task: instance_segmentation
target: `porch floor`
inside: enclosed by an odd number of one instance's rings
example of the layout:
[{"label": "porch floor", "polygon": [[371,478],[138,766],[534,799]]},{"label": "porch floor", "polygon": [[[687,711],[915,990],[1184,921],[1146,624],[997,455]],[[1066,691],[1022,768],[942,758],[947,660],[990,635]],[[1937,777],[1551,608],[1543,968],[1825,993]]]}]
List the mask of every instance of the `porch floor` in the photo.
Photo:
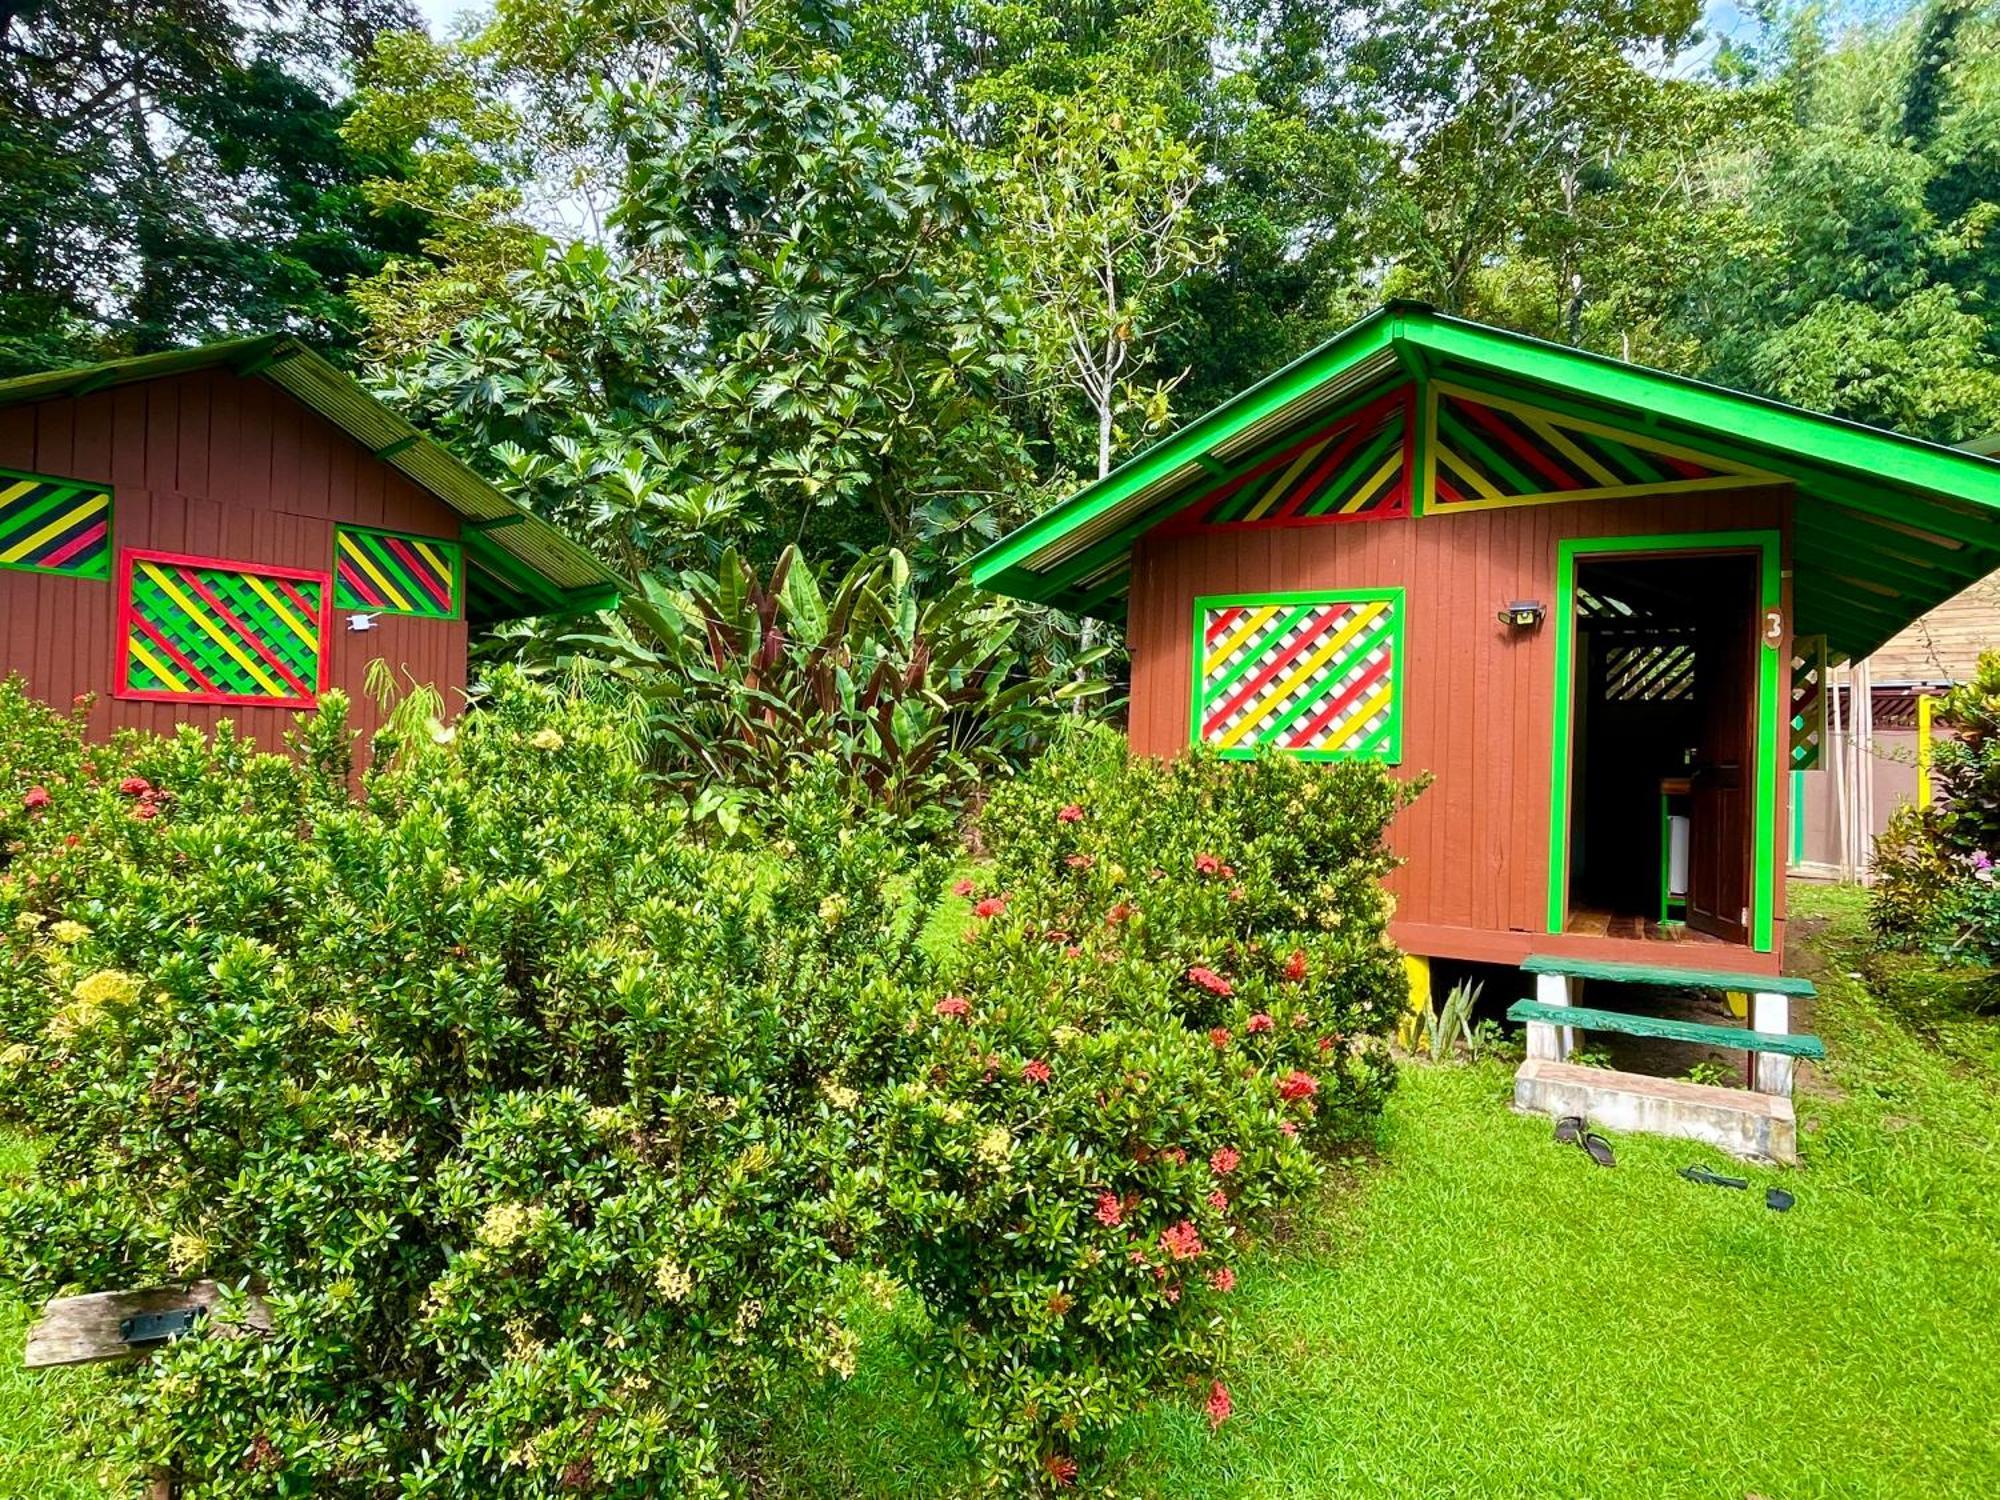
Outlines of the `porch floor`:
[{"label": "porch floor", "polygon": [[1566,933],[1620,939],[1710,945],[1721,947],[1737,946],[1713,935],[1697,931],[1683,924],[1667,923],[1635,915],[1592,909],[1576,909],[1570,914],[1564,929]]}]

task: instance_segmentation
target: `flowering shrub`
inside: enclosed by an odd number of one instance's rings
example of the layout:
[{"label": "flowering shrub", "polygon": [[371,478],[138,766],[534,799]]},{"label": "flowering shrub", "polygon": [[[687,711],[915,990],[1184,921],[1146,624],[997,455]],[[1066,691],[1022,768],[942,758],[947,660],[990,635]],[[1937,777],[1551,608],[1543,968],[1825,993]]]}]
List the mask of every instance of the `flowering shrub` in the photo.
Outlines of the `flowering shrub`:
[{"label": "flowering shrub", "polygon": [[1935,746],[1932,762],[1938,800],[1930,809],[1898,809],[1876,847],[1876,882],[1871,894],[1871,919],[1878,932],[1892,943],[1947,955],[1953,959],[2000,966],[2000,651],[1987,651],[1972,679],[1956,687],[1940,705],[1953,733]]},{"label": "flowering shrub", "polygon": [[924,1303],[922,1362],[953,1400],[993,1487],[1016,1494],[1102,1485],[1101,1436],[1144,1400],[1175,1392],[1220,1425],[1235,1409],[1221,1358],[1248,1247],[1317,1178],[1316,1152],[1369,1129],[1392,1077],[1380,1038],[1403,1004],[1403,970],[1384,939],[1382,828],[1404,795],[1377,767],[1135,763],[1108,732],[1080,731],[988,806],[982,867],[949,889],[946,858],[852,815],[841,766],[805,767],[776,804],[769,855],[706,848],[663,818],[617,722],[507,683],[456,732],[381,755],[353,803],[341,700],[300,724],[293,758],[264,755],[229,735],[82,745],[76,724],[0,687],[7,864],[0,871],[0,1097],[46,1144],[34,1180],[0,1210],[12,1289],[28,1297],[210,1277],[265,1299],[271,1335],[184,1337],[105,1385],[125,1414],[96,1428],[131,1465],[170,1460],[185,1496],[710,1495],[751,1486],[760,1418],[805,1383],[852,1372],[858,1338],[843,1322],[842,1267],[888,1273]]},{"label": "flowering shrub", "polygon": [[[824,963],[792,942],[798,905],[777,867],[659,839],[647,789],[612,728],[580,709],[548,724],[546,702],[507,697],[348,802],[339,700],[303,728],[303,763],[189,741],[88,751],[12,697],[0,708],[0,742],[37,723],[50,803],[12,824],[13,861],[0,881],[0,991],[7,1098],[47,1142],[36,1178],[0,1215],[16,1289],[30,1296],[209,1277],[262,1292],[276,1322],[272,1338],[189,1337],[164,1348],[113,1385],[130,1420],[101,1424],[131,1462],[171,1455],[185,1496],[714,1493],[781,1373],[851,1364],[853,1342],[835,1317],[831,1276],[859,1234],[842,1171],[857,1150],[854,1096],[826,1079],[805,987],[824,994]],[[851,940],[893,957],[895,938],[874,927]]]},{"label": "flowering shrub", "polygon": [[893,1273],[922,1297],[934,1329],[926,1361],[955,1385],[968,1430],[992,1475],[1008,1488],[1089,1483],[1097,1440],[1150,1395],[1184,1389],[1219,1424],[1233,1405],[1218,1366],[1243,1254],[1274,1213],[1316,1182],[1314,1149],[1368,1131],[1393,1077],[1382,1038],[1407,1000],[1403,968],[1385,938],[1383,829],[1406,793],[1377,766],[1134,760],[1110,731],[1082,729],[991,800],[981,827],[993,863],[957,893],[966,931],[933,982],[942,999],[883,1016],[868,1078],[881,1102],[875,1157],[883,1188],[883,1252]]}]

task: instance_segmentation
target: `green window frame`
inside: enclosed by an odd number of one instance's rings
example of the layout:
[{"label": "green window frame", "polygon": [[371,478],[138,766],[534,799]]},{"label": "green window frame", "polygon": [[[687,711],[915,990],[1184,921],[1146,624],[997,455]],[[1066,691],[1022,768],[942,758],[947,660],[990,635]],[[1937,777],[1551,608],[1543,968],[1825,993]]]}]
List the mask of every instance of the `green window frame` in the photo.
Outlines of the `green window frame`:
[{"label": "green window frame", "polygon": [[398,531],[343,524],[335,528],[333,567],[335,608],[345,610],[443,620],[462,618],[464,605],[464,559],[460,543]]},{"label": "green window frame", "polygon": [[1248,759],[1269,746],[1303,760],[1373,759],[1395,766],[1402,759],[1404,590],[1389,588],[1366,590],[1320,590],[1197,597],[1194,604],[1190,744],[1209,747],[1226,759]]}]

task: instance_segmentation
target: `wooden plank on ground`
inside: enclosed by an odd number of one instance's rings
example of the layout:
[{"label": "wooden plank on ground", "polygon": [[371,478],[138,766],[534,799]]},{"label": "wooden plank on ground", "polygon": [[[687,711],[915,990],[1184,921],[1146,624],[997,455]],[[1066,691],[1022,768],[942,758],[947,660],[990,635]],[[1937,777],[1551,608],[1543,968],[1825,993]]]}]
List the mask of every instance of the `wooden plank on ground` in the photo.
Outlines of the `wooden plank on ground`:
[{"label": "wooden plank on ground", "polygon": [[1718,1026],[1574,1006],[1547,1005],[1525,999],[1514,1002],[1506,1013],[1509,1021],[1538,1022],[1581,1029],[1704,1044],[1746,1051],[1809,1058],[1824,1058],[1826,1048],[1817,1036],[1804,1033],[1762,1032],[1744,1028]]},{"label": "wooden plank on ground", "polygon": [[213,1281],[197,1281],[187,1285],[101,1292],[50,1300],[28,1333],[23,1363],[29,1368],[75,1365],[131,1358],[145,1353],[145,1347],[126,1343],[119,1328],[126,1318],[197,1308],[221,1331],[269,1333],[272,1326],[267,1306],[255,1295],[247,1299],[240,1324],[223,1322],[217,1309],[227,1289]]},{"label": "wooden plank on ground", "polygon": [[1558,974],[1571,977],[1647,985],[1770,993],[1808,997],[1817,994],[1812,981],[1799,977],[1733,971],[1574,958],[1538,952],[1525,958],[1519,967],[1530,974]]}]

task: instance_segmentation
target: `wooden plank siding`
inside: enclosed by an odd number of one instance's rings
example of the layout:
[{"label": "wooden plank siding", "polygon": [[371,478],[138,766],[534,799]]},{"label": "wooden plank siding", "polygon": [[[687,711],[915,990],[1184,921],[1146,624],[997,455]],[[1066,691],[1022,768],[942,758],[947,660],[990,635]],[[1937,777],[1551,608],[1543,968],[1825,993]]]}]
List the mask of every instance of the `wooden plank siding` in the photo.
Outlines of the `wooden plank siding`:
[{"label": "wooden plank siding", "polygon": [[[1392,828],[1392,847],[1407,862],[1388,881],[1398,904],[1393,933],[1407,952],[1515,964],[1532,951],[1630,958],[1631,942],[1546,933],[1551,734],[1555,669],[1557,541],[1562,538],[1777,529],[1785,541],[1788,654],[1791,492],[1767,487],[1742,491],[1535,505],[1381,522],[1147,536],[1136,549],[1127,630],[1132,662],[1130,741],[1142,753],[1173,756],[1189,746],[1194,599],[1205,594],[1400,587],[1406,592],[1401,690],[1405,696],[1401,774],[1433,773],[1435,782]],[[1783,952],[1783,883],[1777,882],[1772,954],[1731,949],[1731,965],[1775,973]],[[1516,599],[1541,600],[1551,614],[1539,630],[1520,632],[1496,618],[1503,604]],[[1649,962],[1713,964],[1719,950],[1709,945],[1646,943]],[[1786,829],[1789,777],[1778,775],[1775,829]]]},{"label": "wooden plank siding", "polygon": [[[117,554],[139,548],[330,572],[336,523],[367,525],[456,540],[461,532],[457,514],[321,418],[264,381],[211,370],[120,386],[97,393],[0,409],[0,467],[113,484],[112,542]],[[250,704],[213,705],[116,700],[112,695],[118,651],[115,578],[100,582],[0,568],[0,676],[19,672],[35,696],[62,708],[82,694],[96,694],[88,729],[98,739],[126,727],[167,734],[183,722],[207,731],[226,718],[265,748],[278,749],[294,711]],[[378,713],[362,687],[369,662],[381,657],[406,681],[435,685],[456,712],[466,686],[466,622],[381,615],[373,632],[349,634],[346,611],[335,610],[330,643],[330,682],[354,700],[354,725],[366,739],[378,726]]]}]

